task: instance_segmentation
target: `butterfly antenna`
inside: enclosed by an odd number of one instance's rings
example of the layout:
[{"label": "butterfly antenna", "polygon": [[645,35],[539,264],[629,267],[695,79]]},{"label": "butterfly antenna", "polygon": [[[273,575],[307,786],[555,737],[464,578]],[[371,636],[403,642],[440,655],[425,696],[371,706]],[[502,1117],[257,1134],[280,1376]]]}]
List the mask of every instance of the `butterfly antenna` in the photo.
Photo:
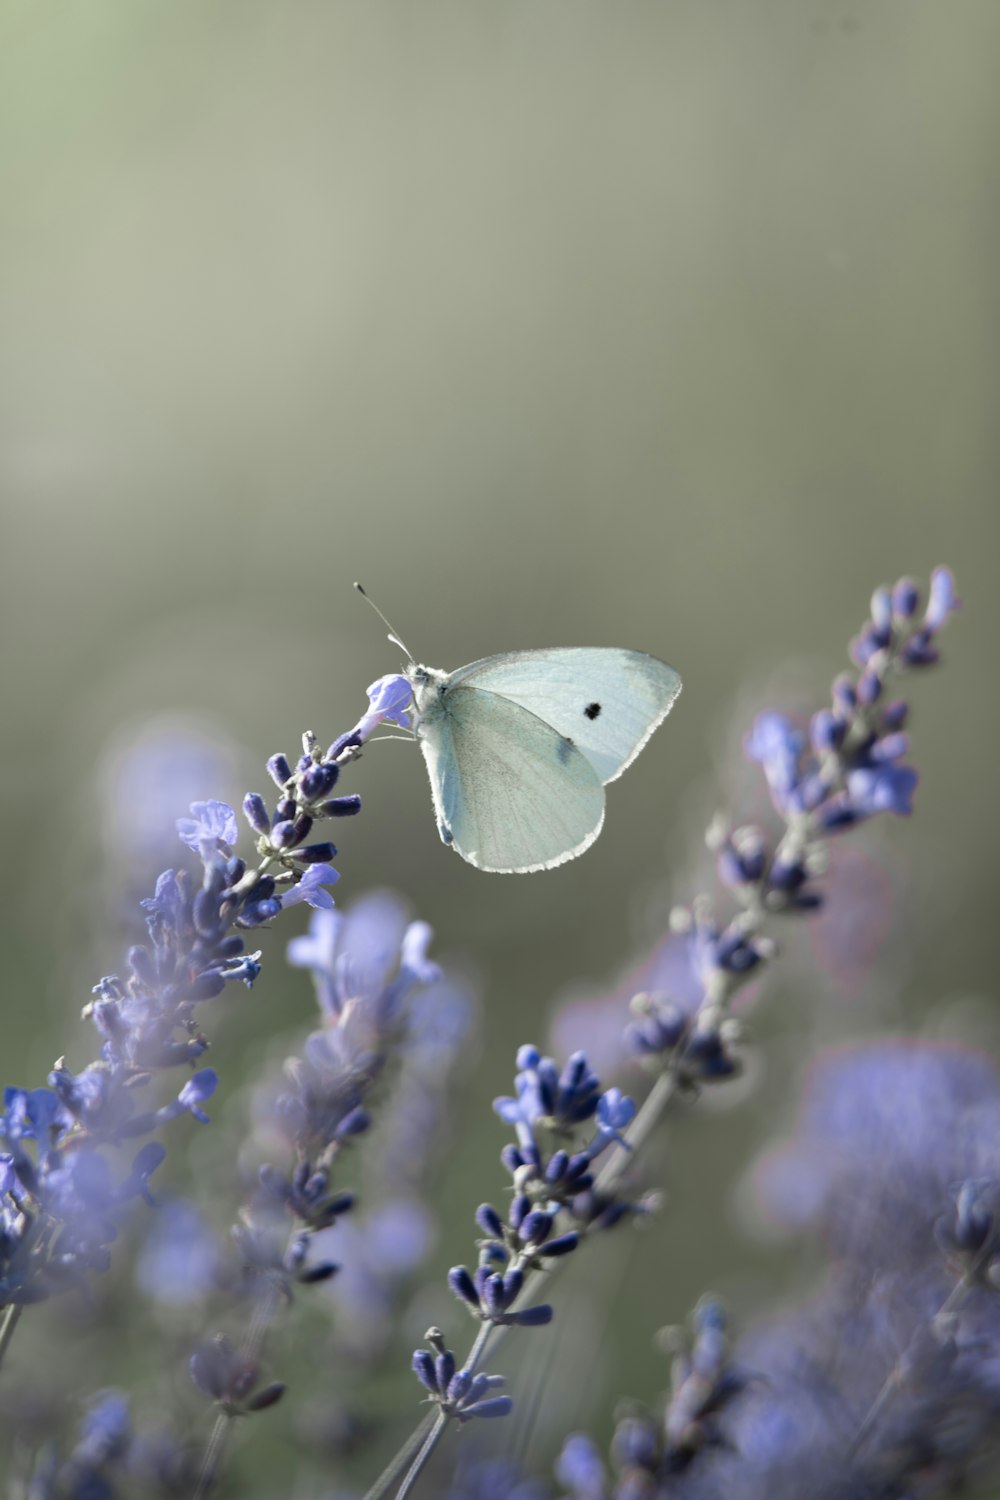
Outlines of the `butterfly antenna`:
[{"label": "butterfly antenna", "polygon": [[367,593],[360,582],[355,581],[353,586],[356,590],[369,604],[388,629],[389,633],[388,639],[405,653],[410,663],[414,663],[416,659],[413,654],[394,630],[384,613],[375,603]]}]

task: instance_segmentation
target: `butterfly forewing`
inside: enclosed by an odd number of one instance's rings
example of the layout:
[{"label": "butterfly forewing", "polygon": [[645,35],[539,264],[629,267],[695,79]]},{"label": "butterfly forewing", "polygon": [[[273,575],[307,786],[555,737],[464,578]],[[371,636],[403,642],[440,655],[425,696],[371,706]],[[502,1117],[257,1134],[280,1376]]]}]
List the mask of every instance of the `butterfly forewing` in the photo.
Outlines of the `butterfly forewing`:
[{"label": "butterfly forewing", "polygon": [[427,762],[442,835],[473,865],[496,872],[524,872],[551,868],[581,853],[598,835],[604,816],[604,791],[598,774],[573,741],[520,704],[471,683],[450,681],[439,711],[420,725],[419,735]]},{"label": "butterfly forewing", "polygon": [[575,744],[604,784],[615,779],[629,765],[670,710],[681,688],[681,677],[672,667],[644,653],[615,648],[556,648],[500,654],[471,664],[453,675],[451,694],[457,696],[458,685],[479,689],[521,706]]}]

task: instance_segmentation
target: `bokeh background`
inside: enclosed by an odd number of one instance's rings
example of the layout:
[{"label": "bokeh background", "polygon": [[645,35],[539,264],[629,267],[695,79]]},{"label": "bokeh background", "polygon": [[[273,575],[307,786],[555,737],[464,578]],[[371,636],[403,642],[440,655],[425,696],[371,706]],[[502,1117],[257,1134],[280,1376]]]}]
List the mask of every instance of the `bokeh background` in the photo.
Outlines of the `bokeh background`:
[{"label": "bokeh background", "polygon": [[[808,1272],[747,1236],[728,1199],[763,1136],[789,1115],[801,1069],[819,1040],[887,1027],[992,1035],[996,848],[998,236],[1000,10],[992,0],[636,0],[619,7],[579,0],[88,0],[0,2],[0,454],[3,677],[3,1054],[7,1081],[40,1083],[58,1054],[81,1066],[94,1047],[78,1010],[135,929],[134,900],[173,852],[172,823],[190,798],[265,789],[263,759],[312,728],[326,740],[358,719],[368,683],[400,661],[350,583],[360,577],[422,661],[451,668],[490,652],[547,644],[624,644],[665,656],[686,679],[677,712],[611,796],[606,831],[586,857],[547,875],[503,880],[473,871],[438,844],[420,754],[403,744],[374,745],[352,775],[366,810],[342,830],[338,900],[390,884],[435,926],[438,947],[479,983],[483,1040],[460,1102],[443,1185],[447,1228],[429,1260],[434,1273],[471,1253],[471,1208],[500,1189],[490,1098],[506,1086],[518,1041],[545,1041],[554,998],[612,984],[704,877],[701,828],[743,785],[733,774],[740,728],[774,695],[820,702],[877,583],[950,562],[967,605],[946,641],[947,669],[917,685],[918,816],[871,836],[865,854],[891,874],[881,947],[849,992],[794,955],[760,1011],[756,1092],[735,1110],[685,1119],[671,1140],[664,1224],[628,1248],[626,1297],[594,1313],[605,1353],[562,1414],[600,1429],[618,1392],[650,1396],[666,1376],[649,1339],[711,1284],[745,1317]],[[220,1019],[217,1065],[250,1078],[275,1036],[311,1022],[306,978],[283,970],[284,932],[265,940],[266,974],[240,1012]],[[255,1474],[287,1474],[291,1440],[278,1412],[254,1437]],[[626,1275],[610,1251],[580,1305]]]}]

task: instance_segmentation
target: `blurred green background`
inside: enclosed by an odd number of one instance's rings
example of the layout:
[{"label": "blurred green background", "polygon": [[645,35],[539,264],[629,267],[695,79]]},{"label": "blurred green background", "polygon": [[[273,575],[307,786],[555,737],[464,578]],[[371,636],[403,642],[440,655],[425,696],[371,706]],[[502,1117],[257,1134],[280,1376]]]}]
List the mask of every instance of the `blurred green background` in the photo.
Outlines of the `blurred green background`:
[{"label": "blurred green background", "polygon": [[[701,827],[725,795],[734,742],[778,669],[819,702],[877,583],[950,562],[967,607],[946,640],[947,669],[916,687],[915,758],[923,773],[916,818],[875,834],[900,889],[891,959],[852,1006],[804,1015],[805,968],[772,985],[761,1019],[763,1087],[737,1112],[684,1122],[673,1141],[670,1213],[630,1254],[632,1296],[610,1318],[607,1365],[567,1406],[566,1421],[603,1421],[617,1392],[651,1395],[666,1376],[649,1336],[712,1284],[744,1315],[788,1284],[788,1261],[745,1242],[724,1201],[760,1138],[786,1115],[814,1038],[894,1025],[992,1027],[977,1002],[993,986],[996,823],[998,224],[1000,7],[992,0],[634,0],[619,6],[580,0],[78,0],[2,0],[0,12],[0,337],[5,888],[1,906],[5,1079],[39,1083],[60,1052],[77,1068],[94,1049],[78,1010],[134,929],[121,912],[173,850],[170,761],[135,761],[135,745],[195,733],[205,758],[194,797],[267,789],[262,760],[312,728],[326,740],[358,719],[366,685],[400,661],[350,583],[360,577],[423,662],[451,668],[490,652],[547,644],[623,644],[666,657],[686,679],[677,713],[610,797],[606,831],[586,857],[547,875],[505,880],[476,873],[438,843],[420,754],[402,745],[373,746],[351,777],[366,811],[342,830],[338,900],[383,883],[400,889],[482,987],[484,1051],[446,1179],[451,1238],[434,1252],[435,1271],[471,1254],[471,1208],[500,1187],[488,1100],[507,1083],[517,1042],[545,1039],[550,1001],[569,984],[607,985],[661,928],[666,905],[697,888]],[[274,1033],[310,1023],[309,986],[280,963],[288,926],[265,940],[267,971],[240,1016],[221,1021],[214,1062],[252,1075]],[[254,1463],[285,1450],[278,1413],[255,1438]]]}]

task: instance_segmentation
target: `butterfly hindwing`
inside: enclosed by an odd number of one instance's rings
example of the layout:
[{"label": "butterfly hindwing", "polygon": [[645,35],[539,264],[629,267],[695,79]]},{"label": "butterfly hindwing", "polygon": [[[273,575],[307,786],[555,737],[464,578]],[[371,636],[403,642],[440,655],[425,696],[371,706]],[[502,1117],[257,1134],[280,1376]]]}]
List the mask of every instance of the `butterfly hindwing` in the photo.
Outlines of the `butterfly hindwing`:
[{"label": "butterfly hindwing", "polygon": [[439,710],[420,725],[419,736],[427,763],[441,834],[466,860],[482,869],[500,872],[524,872],[551,868],[580,853],[598,836],[604,817],[604,794],[599,774],[573,741],[520,704],[471,683],[450,681]]}]

